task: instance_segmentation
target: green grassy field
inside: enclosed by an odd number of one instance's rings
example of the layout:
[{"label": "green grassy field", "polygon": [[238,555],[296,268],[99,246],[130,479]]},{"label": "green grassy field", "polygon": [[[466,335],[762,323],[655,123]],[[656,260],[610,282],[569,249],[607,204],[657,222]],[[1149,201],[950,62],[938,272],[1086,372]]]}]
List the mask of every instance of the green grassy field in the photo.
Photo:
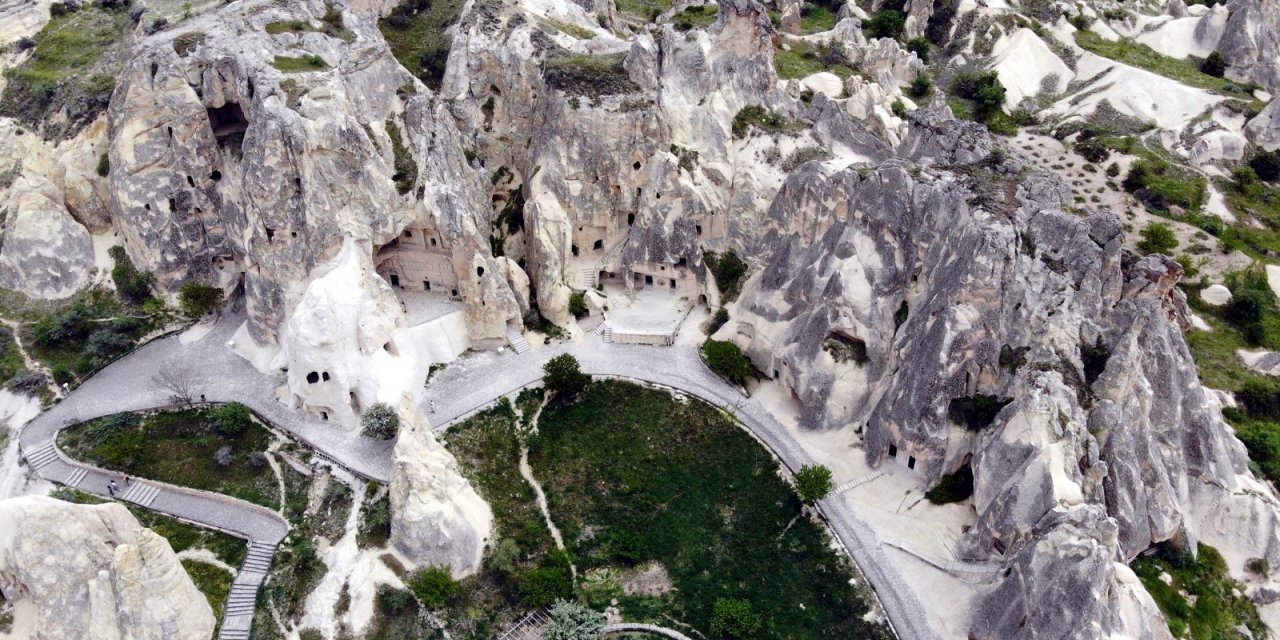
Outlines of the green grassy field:
[{"label": "green grassy field", "polygon": [[[1200,543],[1196,559],[1190,553],[1165,545],[1158,547],[1155,554],[1133,560],[1132,567],[1165,616],[1175,637],[1197,640],[1213,640],[1245,637],[1236,630],[1242,625],[1256,638],[1269,637],[1268,631],[1259,618],[1255,607],[1248,598],[1232,592],[1243,588],[1226,574],[1226,563],[1216,549]],[[1173,580],[1167,585],[1159,576],[1166,572]]]}]

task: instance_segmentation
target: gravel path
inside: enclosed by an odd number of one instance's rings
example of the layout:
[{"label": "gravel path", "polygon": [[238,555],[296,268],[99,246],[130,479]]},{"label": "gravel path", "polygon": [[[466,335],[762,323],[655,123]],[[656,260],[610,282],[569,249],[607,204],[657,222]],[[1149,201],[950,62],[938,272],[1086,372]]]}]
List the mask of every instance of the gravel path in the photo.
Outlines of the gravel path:
[{"label": "gravel path", "polygon": [[[813,462],[793,436],[760,404],[750,399],[712,373],[700,359],[694,346],[653,347],[605,343],[592,335],[584,342],[546,346],[524,354],[483,352],[453,363],[436,375],[428,386],[423,406],[436,409],[429,417],[439,432],[490,405],[495,400],[541,379],[543,364],[556,355],[569,352],[579,360],[583,371],[592,375],[625,378],[669,387],[693,395],[733,413],[742,424],[792,471]],[[922,605],[889,562],[875,533],[841,500],[834,495],[818,504],[837,538],[849,552],[874,589],[898,637],[904,640],[931,640],[938,638],[925,619]]]}]

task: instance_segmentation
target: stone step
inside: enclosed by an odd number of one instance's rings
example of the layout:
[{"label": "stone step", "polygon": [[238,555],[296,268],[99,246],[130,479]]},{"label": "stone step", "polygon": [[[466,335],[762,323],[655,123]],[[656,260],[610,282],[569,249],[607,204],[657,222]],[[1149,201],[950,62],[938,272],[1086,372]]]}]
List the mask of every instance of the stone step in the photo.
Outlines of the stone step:
[{"label": "stone step", "polygon": [[508,341],[511,347],[518,355],[522,355],[530,350],[530,347],[523,335],[518,329],[509,328],[507,333]]},{"label": "stone step", "polygon": [[593,267],[583,268],[583,281],[585,289],[592,289],[596,287],[596,269]]},{"label": "stone step", "polygon": [[250,630],[230,629],[223,629],[219,635],[219,640],[248,640],[250,637]]},{"label": "stone step", "polygon": [[57,451],[53,442],[51,441],[26,455],[27,462],[33,470],[38,470],[58,459]]},{"label": "stone step", "polygon": [[131,481],[129,486],[120,497],[124,500],[129,501],[144,507],[149,507],[154,501],[160,492],[160,487],[140,481]]},{"label": "stone step", "polygon": [[87,476],[88,470],[82,467],[77,467],[66,481],[67,486],[74,488],[79,486],[79,485],[84,479]]}]

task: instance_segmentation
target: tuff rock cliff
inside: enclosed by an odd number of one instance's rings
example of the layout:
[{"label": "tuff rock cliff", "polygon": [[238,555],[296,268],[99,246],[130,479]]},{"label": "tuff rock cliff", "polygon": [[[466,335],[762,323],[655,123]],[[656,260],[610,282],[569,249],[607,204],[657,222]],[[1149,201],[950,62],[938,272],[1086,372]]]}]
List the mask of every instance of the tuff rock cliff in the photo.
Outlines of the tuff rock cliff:
[{"label": "tuff rock cliff", "polygon": [[215,622],[212,611],[202,592],[198,591],[166,540],[143,526],[120,504],[78,505],[44,497],[26,497],[0,501],[0,590],[16,607],[14,629],[28,631],[34,639],[92,638],[106,640],[206,640],[213,634]]}]

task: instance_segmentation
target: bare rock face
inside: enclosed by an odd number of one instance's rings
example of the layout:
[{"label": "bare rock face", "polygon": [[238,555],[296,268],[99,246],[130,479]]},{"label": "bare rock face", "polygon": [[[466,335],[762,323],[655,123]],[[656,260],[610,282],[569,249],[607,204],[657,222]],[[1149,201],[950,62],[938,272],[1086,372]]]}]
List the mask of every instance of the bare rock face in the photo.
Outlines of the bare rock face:
[{"label": "bare rock face", "polygon": [[226,8],[146,40],[121,77],[110,108],[112,205],[127,249],[139,268],[153,271],[158,285],[169,290],[191,279],[221,286],[229,292],[242,285],[247,301],[250,334],[259,344],[274,345],[290,311],[300,300],[311,270],[335,256],[348,238],[366,242],[375,268],[388,277],[404,266],[378,253],[396,243],[405,229],[431,230],[437,238],[442,273],[466,303],[474,342],[503,341],[507,321],[520,317],[514,297],[501,280],[466,277],[480,265],[497,266],[487,249],[488,203],[482,179],[467,167],[455,128],[426,89],[394,60],[371,18],[344,10],[341,30],[266,33],[268,24],[297,19],[318,25],[329,4],[297,0],[285,4],[253,3]]},{"label": "bare rock face", "polygon": [[1232,80],[1257,83],[1273,95],[1280,94],[1280,13],[1272,0],[1239,0],[1231,4],[1231,13],[1218,46],[1229,66],[1225,75]]},{"label": "bare rock face", "polygon": [[394,476],[390,491],[392,526],[391,542],[397,551],[420,566],[446,566],[459,578],[473,573],[479,568],[492,528],[492,513],[488,505],[460,474],[455,457],[439,444],[425,427],[403,427],[394,452]]},{"label": "bare rock face", "polygon": [[34,298],[62,298],[71,295],[87,283],[93,264],[93,245],[88,231],[73,218],[62,201],[62,193],[39,174],[31,173],[17,179],[10,189],[5,206],[8,212],[4,228],[3,245],[0,249],[0,287],[21,292]]},{"label": "bare rock face", "polygon": [[1248,122],[1245,128],[1245,133],[1252,142],[1267,151],[1274,151],[1280,148],[1280,101],[1272,100],[1258,115]]},{"label": "bare rock face", "polygon": [[[1245,451],[1221,419],[1217,402],[1202,389],[1181,332],[1188,322],[1185,299],[1174,286],[1182,269],[1166,257],[1137,258],[1123,251],[1121,222],[1108,213],[1081,220],[1061,211],[1068,192],[1056,177],[1025,168],[1023,159],[997,148],[982,128],[950,119],[944,107],[915,112],[911,132],[898,151],[914,161],[891,160],[870,168],[822,172],[809,167],[789,177],[751,254],[763,258],[763,270],[744,289],[732,334],[759,368],[789,387],[802,404],[802,423],[821,428],[863,425],[869,463],[886,464],[891,449],[931,480],[969,464],[974,472],[976,520],[957,552],[963,558],[1003,562],[1007,569],[971,624],[976,638],[1155,636],[1147,623],[1159,616],[1114,567],[1159,541],[1195,542],[1213,523],[1188,505],[1232,501],[1243,520],[1273,522],[1278,506],[1268,492],[1252,492]],[[1276,547],[1276,531],[1258,527],[1247,548],[1270,557]],[[976,419],[976,404],[985,402],[990,412]]]},{"label": "bare rock face", "polygon": [[166,540],[142,526],[121,504],[76,505],[45,497],[27,497],[0,501],[0,590],[16,607],[15,629],[31,628],[35,640],[62,640],[68,638],[91,638],[105,640],[207,640],[213,634],[215,619],[206,598],[197,590]]}]

